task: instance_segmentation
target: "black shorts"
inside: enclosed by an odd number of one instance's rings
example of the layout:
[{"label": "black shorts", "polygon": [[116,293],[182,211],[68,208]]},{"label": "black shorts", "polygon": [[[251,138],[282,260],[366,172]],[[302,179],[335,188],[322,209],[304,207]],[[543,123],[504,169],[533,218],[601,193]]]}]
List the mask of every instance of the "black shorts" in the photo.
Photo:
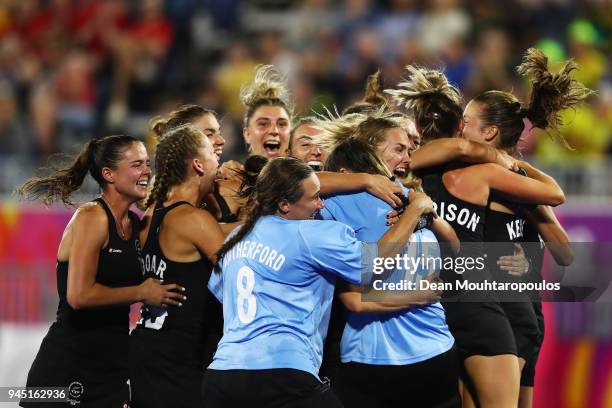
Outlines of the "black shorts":
[{"label": "black shorts", "polygon": [[219,370],[207,369],[202,386],[204,408],[241,408],[245,407],[290,408],[341,408],[342,404],[331,390],[328,383],[322,383],[313,375],[304,371],[293,369],[239,370]]},{"label": "black shorts", "polygon": [[513,330],[509,320],[504,311],[498,302],[443,302],[448,326],[455,339],[460,358],[464,360],[472,355],[493,356],[507,354],[518,355],[518,352]]},{"label": "black shorts", "polygon": [[185,408],[202,406],[201,393],[201,388],[204,372],[202,345],[195,345],[175,333],[160,331],[139,327],[132,331],[131,340],[130,360],[131,408],[163,408],[168,407]]},{"label": "black shorts", "polygon": [[531,304],[535,313],[538,325],[538,335],[535,343],[533,352],[530,358],[526,360],[526,363],[521,374],[521,386],[533,387],[535,382],[535,376],[536,366],[540,351],[544,340],[545,326],[544,317],[542,311],[542,305],[540,301],[531,303]]},{"label": "black shorts", "polygon": [[[127,329],[103,329],[81,330],[67,327],[54,323],[44,339],[28,374],[26,387],[68,387],[76,406],[98,408],[123,408],[129,402],[128,369],[128,357],[129,339]],[[20,402],[20,406],[30,408],[36,407],[47,408],[73,407],[68,402],[60,403]]]},{"label": "black shorts", "polygon": [[513,331],[519,357],[527,361],[532,360],[538,340],[539,332],[537,317],[531,302],[502,302],[500,305],[508,318]]},{"label": "black shorts", "polygon": [[459,361],[454,348],[445,353],[418,363],[407,365],[374,365],[350,362],[341,364],[337,381],[332,386],[346,407],[368,408],[377,407],[410,407],[451,408],[460,407],[461,403],[458,390]]}]

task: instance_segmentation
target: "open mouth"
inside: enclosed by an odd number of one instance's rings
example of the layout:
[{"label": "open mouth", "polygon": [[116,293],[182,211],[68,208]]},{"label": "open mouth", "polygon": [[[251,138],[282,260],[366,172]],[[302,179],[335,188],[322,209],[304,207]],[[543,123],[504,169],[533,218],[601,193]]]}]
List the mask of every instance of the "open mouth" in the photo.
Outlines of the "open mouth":
[{"label": "open mouth", "polygon": [[220,159],[222,154],[222,149],[215,149],[214,152],[217,157],[217,159]]},{"label": "open mouth", "polygon": [[408,172],[408,169],[405,167],[396,167],[393,172],[395,176],[399,178],[403,178],[407,176]]},{"label": "open mouth", "polygon": [[315,171],[321,171],[323,167],[323,163],[320,161],[312,160],[314,161],[308,161],[307,164]]},{"label": "open mouth", "polygon": [[280,153],[280,147],[281,145],[279,141],[266,141],[268,142],[264,142],[263,146],[267,156],[272,157],[277,157]]},{"label": "open mouth", "polygon": [[149,185],[149,179],[147,178],[148,179],[140,180],[137,182],[137,186],[139,187],[147,189]]}]

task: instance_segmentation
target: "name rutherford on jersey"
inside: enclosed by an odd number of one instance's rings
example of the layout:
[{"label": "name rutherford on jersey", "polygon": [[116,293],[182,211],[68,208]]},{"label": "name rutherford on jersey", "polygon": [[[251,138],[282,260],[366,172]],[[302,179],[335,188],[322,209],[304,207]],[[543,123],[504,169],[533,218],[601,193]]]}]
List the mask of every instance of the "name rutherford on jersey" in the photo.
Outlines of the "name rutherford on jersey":
[{"label": "name rutherford on jersey", "polygon": [[423,279],[418,281],[407,280],[403,280],[396,282],[385,282],[382,280],[373,280],[372,285],[373,289],[377,291],[395,291],[418,290],[436,290],[449,291],[458,290],[481,291],[512,291],[519,292],[530,291],[558,291],[562,288],[559,282],[548,282],[544,280],[541,282],[500,282],[487,280],[475,282],[467,280],[456,281],[452,282],[434,282]]}]

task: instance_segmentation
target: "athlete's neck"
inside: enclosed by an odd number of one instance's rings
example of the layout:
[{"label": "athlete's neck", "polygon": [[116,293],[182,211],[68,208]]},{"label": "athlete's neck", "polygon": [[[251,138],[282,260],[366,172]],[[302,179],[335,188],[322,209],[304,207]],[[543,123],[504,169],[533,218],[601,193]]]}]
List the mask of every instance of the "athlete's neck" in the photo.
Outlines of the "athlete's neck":
[{"label": "athlete's neck", "polygon": [[118,221],[122,221],[127,218],[127,214],[132,202],[125,199],[121,194],[115,193],[111,191],[104,191],[101,195],[102,199],[106,202],[111,209],[112,213],[114,214]]},{"label": "athlete's neck", "polygon": [[179,185],[172,187],[168,193],[167,199],[164,203],[164,207],[170,205],[176,202],[183,201],[187,202],[191,204],[195,207],[199,207],[200,203],[201,203],[203,198],[196,183],[186,182]]}]

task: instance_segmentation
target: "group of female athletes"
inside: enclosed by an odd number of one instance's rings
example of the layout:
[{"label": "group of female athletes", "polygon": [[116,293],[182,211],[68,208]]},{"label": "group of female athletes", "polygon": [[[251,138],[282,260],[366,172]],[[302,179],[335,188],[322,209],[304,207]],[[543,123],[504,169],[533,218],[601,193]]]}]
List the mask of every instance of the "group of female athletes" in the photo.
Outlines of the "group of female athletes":
[{"label": "group of female athletes", "polygon": [[[240,97],[245,107],[243,134],[250,154],[244,163],[218,164],[225,143],[215,111],[189,104],[151,123],[158,140],[154,183],[148,154],[140,140],[127,136],[110,136],[88,142],[72,164],[48,176],[31,179],[20,188],[23,194],[68,204],[89,172],[101,189],[100,197],[79,207],[64,231],[57,255],[58,316],[43,341],[28,375],[27,387],[68,387],[68,399],[56,406],[105,407],[474,407],[531,407],[535,366],[545,330],[540,301],[527,297],[506,303],[495,294],[417,290],[379,301],[363,301],[376,259],[405,254],[480,256],[486,242],[505,243],[507,251],[488,258],[485,275],[464,274],[463,279],[539,280],[544,247],[520,246],[520,242],[549,242],[554,259],[563,265],[573,261],[566,234],[549,207],[564,203],[564,193],[553,179],[520,159],[517,144],[527,125],[558,134],[559,112],[583,102],[592,92],[570,77],[575,65],[570,61],[553,74],[540,50],[529,49],[517,70],[531,85],[529,101],[522,103],[511,93],[493,90],[480,94],[463,108],[461,96],[441,72],[408,65],[406,80],[383,92],[378,73],[369,78],[364,99],[336,115],[305,117],[294,123],[288,86],[271,65],[258,68],[254,81],[242,88]],[[453,271],[417,270],[416,277],[434,282],[459,278]],[[136,328],[129,334],[129,304],[142,301],[142,316]],[[381,273],[387,281],[405,280],[407,271],[392,268]],[[138,202],[145,212],[140,219],[129,208]],[[54,404],[21,401],[23,407],[50,406]]]}]

